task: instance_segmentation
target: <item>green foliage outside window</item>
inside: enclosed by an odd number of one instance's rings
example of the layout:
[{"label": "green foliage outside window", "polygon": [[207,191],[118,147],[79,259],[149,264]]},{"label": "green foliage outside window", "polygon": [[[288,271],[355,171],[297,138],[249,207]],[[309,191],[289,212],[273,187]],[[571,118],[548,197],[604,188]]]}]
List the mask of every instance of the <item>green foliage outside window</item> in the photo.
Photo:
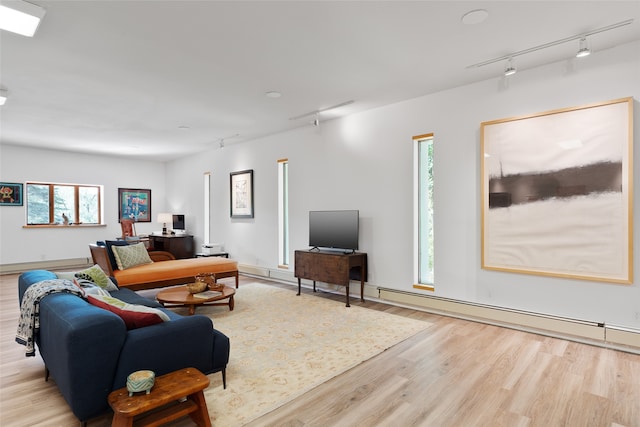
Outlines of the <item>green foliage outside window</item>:
[{"label": "green foliage outside window", "polygon": [[27,183],[26,201],[27,211],[27,225],[66,224],[101,224],[100,210],[101,204],[101,188],[97,186],[41,183]]},{"label": "green foliage outside window", "polygon": [[433,142],[433,138],[426,138],[418,141],[418,151],[419,183],[418,187],[419,219],[419,282],[423,284],[433,284],[434,280],[434,243],[433,220],[433,198],[434,194],[433,167],[434,154],[433,151],[434,146]]}]

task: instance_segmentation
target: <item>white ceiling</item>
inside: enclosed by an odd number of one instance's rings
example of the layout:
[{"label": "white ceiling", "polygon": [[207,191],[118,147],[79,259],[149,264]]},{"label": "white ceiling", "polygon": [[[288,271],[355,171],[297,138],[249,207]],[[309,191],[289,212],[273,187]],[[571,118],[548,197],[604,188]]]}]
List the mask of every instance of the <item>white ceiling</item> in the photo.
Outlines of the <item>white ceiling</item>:
[{"label": "white ceiling", "polygon": [[[476,69],[467,66],[634,18],[633,24],[592,36],[589,40],[593,52],[640,39],[640,1],[227,1],[60,1],[32,0],[47,12],[34,38],[0,31],[0,88],[8,90],[9,100],[0,110],[0,143],[133,157],[162,161],[218,147],[222,138],[227,146],[301,126],[309,126],[314,114],[294,121],[290,118],[352,100],[352,104],[320,115],[320,121],[498,76],[504,68],[504,61]],[[576,41],[515,58],[520,70],[572,57],[579,47]],[[487,9],[489,16],[482,24],[466,25],[460,21],[463,14],[477,8]],[[264,96],[269,90],[283,93],[276,100]]]}]

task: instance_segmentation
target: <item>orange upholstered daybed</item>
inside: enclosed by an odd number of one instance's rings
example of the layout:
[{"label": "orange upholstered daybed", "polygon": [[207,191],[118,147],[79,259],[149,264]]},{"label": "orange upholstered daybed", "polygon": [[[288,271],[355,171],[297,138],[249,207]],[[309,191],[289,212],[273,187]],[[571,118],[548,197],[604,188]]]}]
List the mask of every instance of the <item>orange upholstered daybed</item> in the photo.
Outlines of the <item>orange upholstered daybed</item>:
[{"label": "orange upholstered daybed", "polygon": [[216,278],[235,277],[236,289],[238,285],[238,272],[237,261],[219,257],[208,257],[184,259],[176,259],[171,253],[163,251],[149,251],[149,256],[154,262],[150,264],[140,265],[122,270],[117,269],[116,265],[112,266],[107,247],[91,244],[90,249],[94,263],[99,265],[108,275],[115,278],[119,287],[123,287],[135,290],[149,289],[193,282],[196,275],[202,273],[214,273]]}]

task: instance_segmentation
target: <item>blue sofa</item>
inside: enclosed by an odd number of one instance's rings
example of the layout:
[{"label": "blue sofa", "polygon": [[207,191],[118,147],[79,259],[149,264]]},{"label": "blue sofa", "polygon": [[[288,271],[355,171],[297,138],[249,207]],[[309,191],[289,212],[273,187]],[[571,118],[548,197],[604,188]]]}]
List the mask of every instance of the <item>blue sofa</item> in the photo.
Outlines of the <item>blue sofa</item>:
[{"label": "blue sofa", "polygon": [[[206,374],[222,371],[223,383],[226,387],[225,369],[229,359],[230,342],[227,336],[213,328],[212,322],[208,317],[200,315],[182,316],[163,308],[159,303],[143,297],[128,288],[110,292],[112,296],[132,304],[138,304],[161,309],[169,315],[170,321],[127,331],[124,321],[116,314],[90,304],[78,296],[66,293],[55,293],[45,296],[40,303],[40,329],[34,341],[45,365],[47,379],[50,374],[76,417],[83,423],[110,410],[107,399],[110,392],[126,385],[127,376],[136,370],[147,369],[161,375],[186,367],[194,367]],[[36,282],[57,278],[56,274],[46,270],[32,270],[19,275],[18,291],[20,304],[27,288]]]}]

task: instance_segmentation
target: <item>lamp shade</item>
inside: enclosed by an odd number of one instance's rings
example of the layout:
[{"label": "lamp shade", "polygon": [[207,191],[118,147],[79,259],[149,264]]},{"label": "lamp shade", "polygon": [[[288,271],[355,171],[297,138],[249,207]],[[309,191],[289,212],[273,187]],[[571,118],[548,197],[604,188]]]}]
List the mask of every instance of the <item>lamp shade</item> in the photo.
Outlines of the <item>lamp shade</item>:
[{"label": "lamp shade", "polygon": [[173,217],[171,213],[159,213],[157,217],[157,222],[166,224],[167,223],[172,223],[173,219]]}]

